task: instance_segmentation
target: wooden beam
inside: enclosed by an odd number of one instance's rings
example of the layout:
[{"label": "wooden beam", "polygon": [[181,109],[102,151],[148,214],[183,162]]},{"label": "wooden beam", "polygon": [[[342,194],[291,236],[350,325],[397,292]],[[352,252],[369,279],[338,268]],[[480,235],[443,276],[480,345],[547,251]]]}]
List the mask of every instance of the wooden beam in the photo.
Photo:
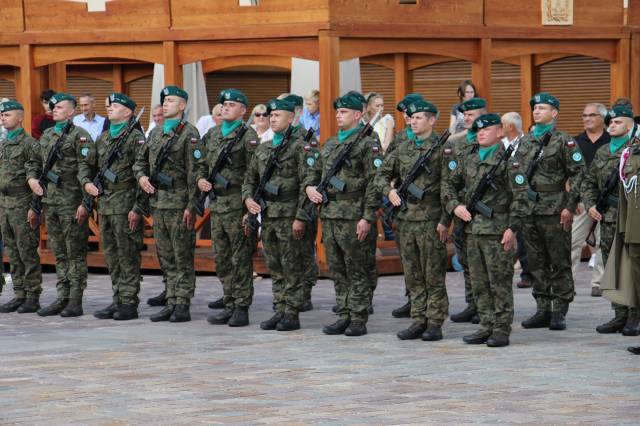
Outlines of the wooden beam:
[{"label": "wooden beam", "polygon": [[339,96],[340,88],[340,71],[339,67],[340,49],[340,38],[328,35],[322,31],[319,36],[319,43],[320,59],[319,63],[320,79],[320,125],[322,142],[332,136],[337,132],[333,102],[335,98]]},{"label": "wooden beam", "polygon": [[176,44],[174,41],[165,41],[163,44],[164,81],[164,86],[172,85],[176,85],[181,87],[183,83],[182,78],[182,71],[180,65],[178,65],[178,60]]},{"label": "wooden beam", "polygon": [[124,76],[123,72],[122,65],[117,64],[112,66],[113,72],[112,83],[114,92],[119,92],[124,93]]},{"label": "wooden beam", "polygon": [[611,102],[620,97],[629,97],[629,83],[630,53],[630,39],[620,39],[616,51],[616,61],[611,64]]},{"label": "wooden beam", "polygon": [[66,62],[59,62],[48,65],[49,75],[49,88],[57,92],[66,92],[67,88],[67,77]]},{"label": "wooden beam", "polygon": [[486,38],[480,40],[478,44],[479,56],[479,61],[472,63],[472,79],[481,97],[486,98],[488,105],[488,109],[491,110],[492,102],[491,88],[492,62],[491,51],[492,43],[491,39]]},{"label": "wooden beam", "polygon": [[520,59],[520,69],[521,91],[520,107],[523,123],[523,131],[527,131],[532,123],[531,109],[529,103],[530,100],[537,90],[535,76],[535,67],[533,59],[533,55],[522,55]]},{"label": "wooden beam", "polygon": [[30,129],[31,118],[33,114],[40,111],[33,106],[39,105],[39,92],[38,94],[39,83],[37,74],[34,70],[33,55],[33,50],[31,45],[20,45],[20,71],[18,84],[16,86],[16,93],[18,100],[24,105],[24,124],[25,128]]},{"label": "wooden beam", "polygon": [[634,111],[640,112],[640,33],[634,33],[631,40],[630,49],[630,82],[629,86],[630,90],[629,95],[633,104]]},{"label": "wooden beam", "polygon": [[[398,53],[394,55],[394,76],[395,98],[396,100],[400,101],[404,96],[412,91],[411,77],[409,72],[408,61],[408,55],[404,53]],[[398,112],[394,105],[390,107],[395,111],[395,120],[397,124],[397,129],[400,130],[404,128],[405,124],[402,112]]]}]

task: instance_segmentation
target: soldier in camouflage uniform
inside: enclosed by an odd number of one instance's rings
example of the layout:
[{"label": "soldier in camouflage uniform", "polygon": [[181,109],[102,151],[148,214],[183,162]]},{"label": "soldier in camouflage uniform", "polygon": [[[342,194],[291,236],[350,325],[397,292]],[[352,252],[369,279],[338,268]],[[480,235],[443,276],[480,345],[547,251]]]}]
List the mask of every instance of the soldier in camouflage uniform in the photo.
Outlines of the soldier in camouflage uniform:
[{"label": "soldier in camouflage uniform", "polygon": [[[541,159],[532,177],[528,177],[528,195],[533,204],[532,214],[525,219],[523,227],[526,248],[533,278],[533,295],[537,304],[537,312],[521,324],[525,328],[537,328],[548,327],[552,330],[562,330],[566,328],[565,317],[570,303],[574,297],[574,284],[571,267],[571,230],[573,218],[578,203],[581,180],[585,170],[585,162],[574,138],[555,129],[555,121],[559,111],[560,102],[550,94],[541,93],[536,95],[530,100],[535,126],[533,131],[522,138],[516,157],[520,163],[528,168],[540,150],[544,135],[551,131],[551,139],[543,149]],[[571,190],[566,191],[567,181]]]},{"label": "soldier in camouflage uniform", "polygon": [[[477,138],[475,133],[472,128],[474,121],[481,115],[487,113],[486,108],[486,100],[482,98],[472,98],[460,104],[458,108],[464,115],[464,125],[466,132],[459,137],[450,139],[444,151],[445,160],[448,166],[444,170],[443,180],[449,179],[449,175],[452,171],[449,166],[456,163],[461,158],[465,157],[468,152],[476,148],[477,144]],[[475,324],[480,321],[477,311],[467,259],[467,247],[466,239],[464,234],[454,234],[453,237],[459,262],[463,268],[463,272],[465,284],[465,299],[467,306],[464,310],[451,316],[452,322],[471,322]],[[462,223],[458,217],[454,215],[454,228],[460,227]],[[457,189],[461,192],[458,196],[463,197],[466,188],[461,187]]]},{"label": "soldier in camouflage uniform", "polygon": [[[473,126],[477,133],[479,144],[464,154],[449,162],[450,176],[442,185],[442,198],[448,212],[453,213],[466,223],[464,229],[467,246],[467,257],[475,300],[480,318],[481,330],[462,338],[468,344],[486,344],[490,347],[508,346],[514,312],[512,283],[514,250],[516,243],[516,233],[520,230],[522,218],[528,214],[529,208],[526,196],[526,178],[518,163],[509,165],[509,158],[504,159],[505,149],[501,142],[502,130],[500,117],[496,114],[483,114],[475,120]],[[468,205],[485,174],[496,166],[493,182],[497,189],[489,187],[479,200],[489,211]],[[464,194],[459,191],[460,185],[465,187]]]},{"label": "soldier in camouflage uniform", "polygon": [[[366,137],[359,141],[349,155],[351,167],[344,167],[334,176],[346,184],[342,193],[332,186],[327,189],[328,204],[322,206],[320,213],[323,229],[323,239],[332,276],[334,280],[339,320],[323,329],[324,334],[344,334],[348,336],[360,336],[366,334],[366,327],[371,289],[368,267],[372,263],[370,246],[371,226],[376,222],[376,211],[379,205],[380,195],[373,180],[376,172],[371,138]],[[316,186],[331,167],[344,146],[355,139],[360,129],[358,125],[362,115],[362,101],[352,96],[344,96],[334,101],[334,107],[337,111],[337,121],[340,128],[338,135],[327,140],[313,169],[305,179],[306,192],[311,202],[318,204],[323,201],[323,196],[316,190]]]},{"label": "soldier in camouflage uniform", "polygon": [[[203,153],[197,164],[196,181],[201,192],[214,191],[216,198],[210,203],[212,241],[216,254],[216,271],[223,284],[225,308],[220,312],[209,316],[207,320],[212,324],[227,324],[233,327],[245,326],[249,324],[248,310],[252,303],[253,291],[253,269],[252,256],[254,248],[253,239],[244,232],[243,217],[246,213],[242,195],[242,186],[247,168],[259,143],[259,138],[253,129],[249,128],[240,141],[235,141],[236,135],[244,124],[242,118],[246,112],[248,101],[244,93],[235,89],[227,89],[220,92],[219,101],[222,105],[222,123],[208,131],[203,138]],[[225,179],[228,183],[227,189],[221,184],[208,181],[210,170],[215,164],[222,150],[229,143],[233,143],[230,153],[230,160],[221,171],[219,179]]]},{"label": "soldier in camouflage uniform", "polygon": [[[202,154],[202,150],[197,129],[185,120],[184,113],[189,95],[183,90],[175,86],[168,86],[163,89],[160,95],[164,118],[163,125],[154,129],[149,136],[149,140],[139,149],[133,169],[136,179],[143,191],[149,194],[151,210],[154,219],[153,228],[157,254],[166,284],[166,306],[159,312],[149,317],[152,322],[164,321],[177,322],[190,321],[190,303],[195,291],[194,255],[195,251],[195,206],[198,194],[195,184],[195,164]],[[168,160],[158,169],[158,159],[167,143],[173,140],[168,155]]]},{"label": "soldier in camouflage uniform", "polygon": [[[33,193],[39,196],[44,195],[44,189],[38,181],[44,164],[50,152],[63,133],[64,129],[69,129],[60,148],[61,156],[50,171],[60,179],[57,184],[48,178],[46,185],[46,195],[42,200],[43,208],[46,220],[49,241],[55,257],[57,278],[57,300],[50,305],[37,311],[40,316],[59,315],[66,317],[83,316],[82,297],[87,284],[87,254],[89,230],[87,221],[89,213],[82,205],[83,191],[78,179],[79,164],[83,163],[93,141],[88,132],[81,128],[73,125],[71,121],[75,111],[76,101],[73,96],[60,92],[50,99],[49,104],[56,125],[46,130],[40,139],[27,164],[27,181]],[[34,219],[34,212],[30,210],[27,215],[31,223]]]},{"label": "soldier in camouflage uniform", "polygon": [[42,280],[40,260],[37,250],[39,241],[39,228],[35,222],[31,228],[26,220],[32,193],[26,183],[26,171],[25,166],[37,144],[36,140],[27,134],[22,126],[24,115],[23,106],[14,100],[0,104],[0,114],[4,128],[8,131],[6,140],[2,141],[0,149],[0,219],[3,241],[9,260],[14,292],[14,299],[0,306],[0,312],[34,313],[40,308],[39,301]]},{"label": "soldier in camouflage uniform", "polygon": [[[590,217],[595,221],[599,222],[600,230],[600,244],[603,262],[606,265],[615,235],[616,223],[618,213],[619,195],[619,179],[617,175],[621,155],[625,147],[637,141],[631,135],[634,128],[633,113],[630,108],[623,106],[616,106],[609,111],[605,119],[611,139],[610,143],[597,150],[594,159],[585,175],[582,187],[582,199]],[[595,329],[600,333],[613,333],[620,332],[624,335],[638,336],[638,309],[615,303],[611,303],[615,313],[615,318],[604,324],[600,325]],[[615,181],[615,186],[607,199],[608,208],[602,213],[595,208],[599,195],[604,189],[611,176]]]},{"label": "soldier in camouflage uniform", "polygon": [[429,173],[423,170],[413,183],[419,190],[424,191],[421,198],[411,194],[403,201],[392,185],[393,180],[400,181],[406,177],[416,162],[438,142],[438,137],[433,131],[439,110],[428,101],[416,101],[410,105],[407,111],[411,119],[411,126],[414,136],[409,142],[400,144],[391,154],[386,156],[376,180],[381,192],[389,197],[390,202],[398,208],[404,202],[407,210],[400,210],[398,214],[398,228],[400,253],[404,271],[406,288],[410,296],[412,324],[409,328],[398,333],[398,337],[402,340],[421,338],[426,341],[442,340],[442,325],[448,314],[449,304],[445,284],[447,261],[446,243],[448,235],[449,216],[444,210],[440,200],[440,188],[442,161],[442,146],[433,151],[428,160]]},{"label": "soldier in camouflage uniform", "polygon": [[[306,173],[304,159],[303,141],[292,134],[286,137],[289,128],[293,123],[295,105],[285,100],[271,100],[267,105],[271,127],[274,132],[274,139],[262,144],[257,148],[247,169],[242,190],[242,197],[249,213],[254,215],[261,214],[261,238],[266,259],[271,274],[274,302],[276,312],[271,319],[261,322],[260,327],[264,330],[293,331],[300,328],[299,313],[304,302],[303,280],[306,264],[299,261],[299,257],[308,247],[304,239],[306,228],[306,216],[301,209],[305,198],[304,190],[301,186]],[[267,166],[270,162],[274,164],[270,178],[265,184],[262,199],[266,204],[266,210],[262,210],[261,206],[253,197],[267,170]]]},{"label": "soldier in camouflage uniform", "polygon": [[137,309],[139,302],[141,253],[143,237],[143,224],[142,215],[148,214],[148,198],[136,183],[133,168],[138,152],[142,149],[145,142],[144,134],[137,128],[131,131],[119,150],[120,154],[110,166],[102,182],[103,193],[94,185],[93,180],[96,171],[104,167],[107,158],[132,119],[136,104],[123,93],[113,93],[109,97],[108,117],[110,121],[110,128],[99,136],[95,144],[91,146],[85,162],[80,168],[80,181],[89,196],[99,197],[98,209],[100,231],[104,254],[112,282],[113,300],[109,306],[94,313],[95,317],[101,319],[128,320],[139,318]]}]

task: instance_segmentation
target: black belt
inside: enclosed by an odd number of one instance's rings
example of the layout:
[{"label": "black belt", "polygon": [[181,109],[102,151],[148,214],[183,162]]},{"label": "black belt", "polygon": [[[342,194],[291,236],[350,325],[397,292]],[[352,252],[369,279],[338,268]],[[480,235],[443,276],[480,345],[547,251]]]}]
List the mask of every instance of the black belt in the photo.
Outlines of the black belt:
[{"label": "black belt", "polygon": [[25,195],[30,193],[30,189],[26,186],[17,186],[15,187],[11,187],[5,188],[1,191],[3,195],[8,196],[10,196]]},{"label": "black belt", "polygon": [[136,187],[136,182],[133,180],[128,180],[126,181],[114,183],[107,183],[105,190],[113,192],[114,191],[122,190],[133,189]]},{"label": "black belt", "polygon": [[440,198],[439,194],[425,194],[422,199],[418,199],[418,198],[411,195],[407,196],[406,201],[409,204],[415,205],[425,201],[434,202],[440,202]]},{"label": "black belt", "polygon": [[284,202],[288,201],[297,200],[299,192],[296,189],[291,191],[283,191],[277,195],[266,193],[263,197],[264,201],[277,202]]},{"label": "black belt", "polygon": [[214,189],[216,196],[224,196],[241,193],[243,191],[242,190],[241,186],[230,186],[228,189],[224,189],[216,187]]},{"label": "black belt", "polygon": [[327,194],[327,197],[329,201],[351,200],[355,199],[360,198],[365,195],[364,194],[364,190],[358,190],[360,191],[356,191],[344,193]]},{"label": "black belt", "polygon": [[565,191],[565,185],[560,183],[556,184],[539,184],[534,185],[534,187],[535,191],[540,192],[561,192]]},{"label": "black belt", "polygon": [[494,213],[505,214],[503,213],[508,213],[511,211],[509,206],[498,206],[492,207],[494,206],[489,206],[489,208],[491,208]]}]

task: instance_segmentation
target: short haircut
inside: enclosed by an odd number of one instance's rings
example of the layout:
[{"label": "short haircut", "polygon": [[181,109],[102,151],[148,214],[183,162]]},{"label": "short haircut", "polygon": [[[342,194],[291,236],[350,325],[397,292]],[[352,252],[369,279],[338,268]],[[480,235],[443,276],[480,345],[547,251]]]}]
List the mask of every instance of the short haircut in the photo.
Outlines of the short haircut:
[{"label": "short haircut", "polygon": [[365,97],[367,105],[371,103],[374,100],[378,98],[380,98],[384,100],[383,96],[380,93],[376,92],[368,92]]},{"label": "short haircut", "polygon": [[600,103],[589,103],[585,105],[585,109],[587,107],[592,107],[596,108],[598,112],[604,120],[607,114],[607,110],[606,106]]},{"label": "short haircut", "polygon": [[320,94],[318,90],[310,90],[304,97],[304,99],[307,100],[319,101],[319,98]]},{"label": "short haircut", "polygon": [[56,92],[52,90],[48,89],[43,91],[42,92],[40,98],[43,101],[47,101],[47,102],[54,96]]},{"label": "short haircut", "polygon": [[505,122],[509,123],[514,125],[514,126],[518,132],[522,132],[522,119],[518,112],[506,112],[502,117]]},{"label": "short haircut", "polygon": [[160,104],[156,104],[152,109],[152,111],[158,109],[158,108],[162,109],[162,105]]},{"label": "short haircut", "polygon": [[85,93],[81,95],[80,98],[89,98],[90,100],[94,100],[94,98],[92,94],[90,93]]}]

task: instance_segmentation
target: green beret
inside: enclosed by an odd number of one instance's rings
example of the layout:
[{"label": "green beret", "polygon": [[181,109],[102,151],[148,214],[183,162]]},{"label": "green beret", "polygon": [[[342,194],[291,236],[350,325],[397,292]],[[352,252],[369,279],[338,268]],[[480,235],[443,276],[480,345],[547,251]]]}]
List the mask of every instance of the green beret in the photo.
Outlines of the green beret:
[{"label": "green beret", "polygon": [[411,103],[406,110],[406,114],[411,117],[414,114],[420,112],[427,112],[435,114],[439,113],[437,107],[433,104],[425,100],[418,100],[418,101]]},{"label": "green beret", "polygon": [[627,106],[615,106],[610,110],[608,111],[606,116],[604,120],[606,125],[609,125],[611,119],[621,117],[634,118],[632,109]]},{"label": "green beret", "polygon": [[490,113],[488,114],[484,114],[478,117],[473,123],[471,128],[473,132],[477,132],[482,129],[492,126],[501,125],[501,119],[499,115],[494,113]]},{"label": "green beret", "polygon": [[458,108],[458,112],[463,112],[485,108],[486,108],[487,104],[486,100],[482,98],[473,98],[468,100],[461,103]]},{"label": "green beret", "polygon": [[409,105],[414,102],[421,100],[424,100],[423,96],[419,94],[408,94],[398,103],[396,109],[400,112],[405,112]]},{"label": "green beret", "polygon": [[136,107],[136,103],[131,99],[129,97],[122,93],[113,93],[109,95],[109,104],[115,103],[120,104],[134,111]]},{"label": "green beret", "polygon": [[284,99],[273,99],[268,102],[267,107],[267,112],[269,115],[272,111],[279,110],[294,112],[295,108],[295,104]]},{"label": "green beret", "polygon": [[220,104],[224,104],[225,101],[232,101],[241,103],[247,106],[248,104],[248,99],[246,95],[241,91],[237,89],[231,88],[229,89],[225,89],[220,92],[218,100]]},{"label": "green beret", "polygon": [[358,97],[347,95],[339,97],[333,102],[334,109],[346,108],[358,111],[363,111],[363,103]]},{"label": "green beret", "polygon": [[5,112],[16,110],[24,110],[23,106],[19,102],[12,100],[11,100],[1,103],[0,104],[0,113]]},{"label": "green beret", "polygon": [[350,96],[355,98],[359,100],[363,105],[367,104],[367,101],[363,94],[357,91],[353,90],[348,92],[343,96]]},{"label": "green beret", "polygon": [[188,101],[188,93],[182,89],[176,86],[167,86],[161,91],[160,98],[160,103],[163,104],[166,96],[177,96],[185,100],[186,101]]},{"label": "green beret", "polygon": [[57,93],[51,97],[49,101],[49,106],[51,110],[53,110],[56,104],[63,101],[69,101],[73,104],[74,108],[77,104],[75,97],[67,93]]},{"label": "green beret", "polygon": [[289,95],[282,100],[284,100],[288,102],[293,103],[295,107],[302,107],[304,102],[303,98],[300,96],[293,94]]},{"label": "green beret", "polygon": [[546,93],[538,93],[532,97],[530,101],[530,106],[532,110],[536,104],[548,104],[554,107],[558,110],[560,109],[560,102],[557,98],[550,94]]}]

